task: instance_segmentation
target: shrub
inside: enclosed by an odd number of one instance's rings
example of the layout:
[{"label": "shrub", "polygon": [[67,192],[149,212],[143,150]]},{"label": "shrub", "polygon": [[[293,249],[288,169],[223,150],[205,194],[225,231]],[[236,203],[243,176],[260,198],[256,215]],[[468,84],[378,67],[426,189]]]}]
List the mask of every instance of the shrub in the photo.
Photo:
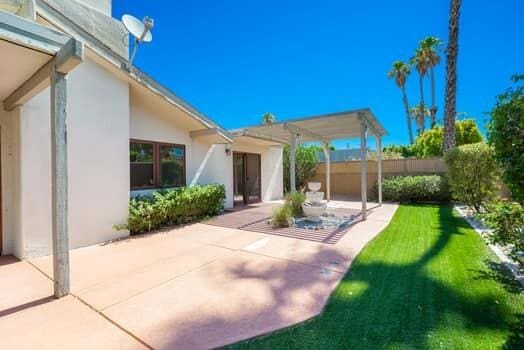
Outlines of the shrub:
[{"label": "shrub", "polygon": [[[296,150],[296,161],[295,159],[296,167],[296,185],[297,189],[304,188],[309,180],[314,176],[317,165],[317,153],[323,149],[318,146],[299,146]],[[285,145],[283,153],[283,166],[284,188],[285,192],[290,192],[290,177],[289,146]]]},{"label": "shrub", "polygon": [[[509,89],[504,93],[498,96],[496,105],[491,112],[491,120],[488,125],[488,138],[489,142],[494,148],[495,157],[502,168],[503,172],[503,179],[508,186],[514,199],[524,205],[524,85],[520,85]],[[515,76],[513,79],[515,83],[524,78],[524,76]]]},{"label": "shrub", "polygon": [[510,254],[513,258],[516,258],[516,253],[520,251],[524,251],[524,207],[518,203],[503,202],[492,205],[488,208],[488,212],[485,216],[487,223],[493,230],[489,237],[491,242],[509,248]]},{"label": "shrub", "polygon": [[303,214],[302,204],[304,203],[306,198],[304,194],[301,192],[296,191],[298,192],[291,193],[286,196],[286,203],[289,207],[290,205],[291,211],[293,216],[299,216]]},{"label": "shrub", "polygon": [[271,222],[274,227],[289,227],[289,223],[292,217],[292,208],[287,204],[283,204],[285,205],[281,206],[274,211]]},{"label": "shrub", "polygon": [[457,147],[447,152],[445,159],[448,169],[448,174],[451,192],[454,199],[464,203],[479,213],[484,204],[493,199],[498,188],[498,181],[499,169],[493,155],[493,150],[484,142]]},{"label": "shrub", "polygon": [[152,196],[143,196],[134,198],[130,200],[129,209],[129,215],[127,223],[123,225],[116,225],[115,229],[128,229],[132,234],[146,232],[165,226],[185,223],[197,220],[207,216],[215,215],[222,209],[225,198],[225,188],[223,185],[213,184],[214,185],[197,186],[193,186],[154,192]]},{"label": "shrub", "polygon": [[403,202],[446,202],[450,200],[450,194],[445,177],[437,175],[431,175],[427,176],[401,176],[388,178],[383,180],[383,196],[384,200]]}]

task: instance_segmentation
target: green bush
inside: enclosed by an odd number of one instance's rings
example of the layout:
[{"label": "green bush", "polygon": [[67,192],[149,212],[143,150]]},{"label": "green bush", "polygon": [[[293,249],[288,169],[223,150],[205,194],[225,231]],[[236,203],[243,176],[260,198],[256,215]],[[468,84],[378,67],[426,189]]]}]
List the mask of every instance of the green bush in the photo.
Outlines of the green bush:
[{"label": "green bush", "polygon": [[289,227],[289,223],[292,217],[292,209],[289,204],[284,204],[276,209],[273,214],[271,222],[274,227]]},{"label": "green bush", "polygon": [[450,187],[453,198],[464,203],[478,212],[488,202],[494,198],[499,185],[499,169],[494,158],[493,150],[486,143],[477,143],[457,147],[449,151],[445,156],[445,160],[448,167],[448,174]]},{"label": "green bush", "polygon": [[298,192],[291,193],[286,196],[286,204],[290,206],[292,213],[293,216],[301,216],[303,213],[302,205],[305,201],[306,197],[305,196],[302,192]]},{"label": "green bush", "polygon": [[502,202],[488,207],[488,213],[484,216],[487,223],[493,230],[489,237],[491,242],[509,248],[510,254],[513,258],[516,258],[516,253],[520,251],[524,251],[524,207],[518,203]]},{"label": "green bush", "polygon": [[401,176],[388,178],[384,179],[382,187],[384,200],[400,202],[448,202],[450,199],[450,194],[445,177],[437,175],[431,175],[427,176]]},{"label": "green bush", "polygon": [[[496,105],[491,112],[491,120],[488,125],[488,135],[489,143],[493,146],[496,158],[503,170],[503,177],[511,192],[513,198],[524,205],[524,85],[520,84],[507,90],[506,92],[498,96]],[[512,77],[515,83],[524,80],[524,75]]]},{"label": "green bush", "polygon": [[222,209],[225,198],[225,188],[223,185],[213,184],[202,186],[194,186],[165,190],[154,192],[152,196],[142,196],[131,199],[129,206],[129,215],[127,223],[123,225],[116,225],[116,229],[128,229],[132,234],[146,232],[166,226],[185,223],[197,220],[209,216],[215,215]]},{"label": "green bush", "polygon": [[[318,161],[317,157],[317,153],[323,149],[319,146],[312,145],[310,146],[299,146],[296,150],[296,170],[295,174],[296,184],[296,189],[301,189],[305,187],[310,179],[314,176]],[[285,145],[283,152],[283,167],[284,189],[286,193],[290,191],[290,163],[289,158],[290,150],[288,145]]]}]

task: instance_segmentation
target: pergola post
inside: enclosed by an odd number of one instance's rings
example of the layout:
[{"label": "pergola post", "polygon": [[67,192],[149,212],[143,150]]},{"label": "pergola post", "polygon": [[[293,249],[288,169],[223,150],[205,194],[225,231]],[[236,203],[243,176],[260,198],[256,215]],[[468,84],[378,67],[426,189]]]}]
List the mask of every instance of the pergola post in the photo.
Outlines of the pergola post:
[{"label": "pergola post", "polygon": [[55,297],[60,298],[70,293],[69,241],[68,238],[68,189],[67,166],[67,128],[66,124],[67,112],[67,89],[66,74],[61,73],[53,69],[51,72],[51,134],[52,186],[52,241],[54,284],[54,293]]},{"label": "pergola post", "polygon": [[364,120],[361,118],[360,131],[360,144],[361,162],[360,166],[361,188],[362,214],[362,219],[366,221],[367,215],[367,153],[366,138],[367,126]]},{"label": "pergola post", "polygon": [[330,184],[331,176],[330,159],[330,155],[329,142],[323,142],[323,144],[322,144],[325,157],[326,161],[326,198],[328,202],[331,200],[331,188]]},{"label": "pergola post", "polygon": [[382,155],[381,136],[376,134],[375,139],[376,137],[377,157],[377,173],[378,193],[378,204],[382,206]]},{"label": "pergola post", "polygon": [[289,156],[290,164],[290,192],[292,193],[296,192],[296,156],[297,140],[297,136],[295,133],[291,133],[290,152]]}]

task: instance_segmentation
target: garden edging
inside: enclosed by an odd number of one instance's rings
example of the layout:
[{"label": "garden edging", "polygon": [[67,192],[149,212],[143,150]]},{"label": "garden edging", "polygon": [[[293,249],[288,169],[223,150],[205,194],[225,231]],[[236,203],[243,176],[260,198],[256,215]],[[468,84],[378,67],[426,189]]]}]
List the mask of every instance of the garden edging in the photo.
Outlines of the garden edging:
[{"label": "garden edging", "polygon": [[463,209],[463,205],[459,205],[455,204],[454,207],[463,219],[465,219],[468,223],[481,237],[485,241],[488,246],[497,256],[501,261],[505,267],[509,270],[518,282],[524,287],[524,274],[520,272],[519,264],[510,258],[503,250],[500,246],[489,243],[486,239],[485,235],[491,232],[491,229],[487,228],[484,224],[476,219],[470,215]]}]

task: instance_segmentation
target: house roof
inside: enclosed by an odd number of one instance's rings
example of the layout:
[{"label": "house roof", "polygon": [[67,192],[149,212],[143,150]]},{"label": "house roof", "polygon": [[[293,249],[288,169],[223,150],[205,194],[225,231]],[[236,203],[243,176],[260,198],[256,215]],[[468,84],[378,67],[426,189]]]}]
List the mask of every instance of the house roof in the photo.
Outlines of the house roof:
[{"label": "house roof", "polygon": [[295,119],[292,119],[277,123],[249,127],[232,131],[232,135],[238,135],[256,137],[283,143],[290,143],[293,134],[299,134],[301,141],[322,141],[329,142],[334,140],[360,137],[361,127],[362,121],[368,128],[368,134],[376,136],[385,136],[387,132],[369,108],[365,108],[321,115],[318,115]]},{"label": "house roof", "polygon": [[[178,96],[173,92],[139,69],[135,67],[128,67],[128,60],[106,43],[102,42],[96,35],[96,32],[89,31],[77,24],[54,7],[49,5],[48,2],[57,2],[46,0],[37,0],[37,14],[45,20],[74,36],[80,37],[85,44],[107,62],[111,63],[117,69],[119,74],[124,76],[130,80],[157,95],[174,107],[183,111],[189,116],[197,121],[202,125],[204,129],[210,129],[214,130],[215,136],[213,141],[231,143],[234,137],[217,123]],[[206,134],[206,138],[210,139],[210,134]]]}]

